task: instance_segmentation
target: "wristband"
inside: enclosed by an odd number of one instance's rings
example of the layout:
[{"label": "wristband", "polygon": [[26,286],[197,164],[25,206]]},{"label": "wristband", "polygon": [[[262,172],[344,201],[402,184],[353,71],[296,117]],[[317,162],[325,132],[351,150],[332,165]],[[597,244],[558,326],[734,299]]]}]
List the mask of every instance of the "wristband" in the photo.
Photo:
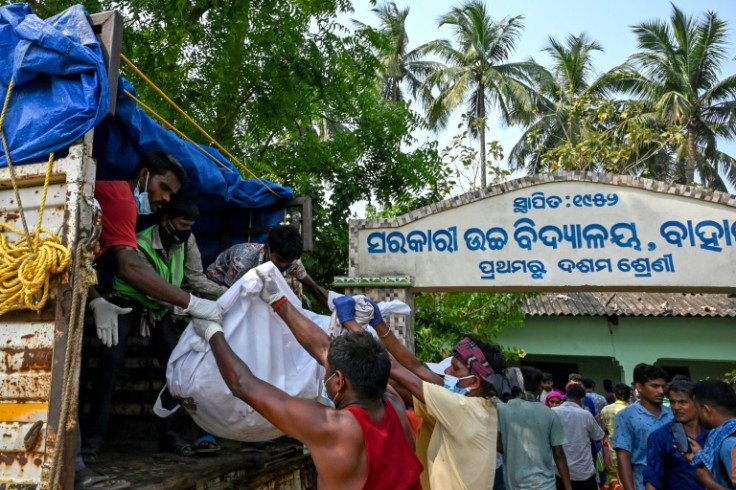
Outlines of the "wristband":
[{"label": "wristband", "polygon": [[284,296],[274,304],[272,306],[274,312],[278,310],[281,306],[289,300]]},{"label": "wristband", "polygon": [[207,328],[205,332],[205,340],[209,343],[210,340],[213,335],[218,332],[223,332],[223,328],[218,324],[214,322],[212,322]]}]

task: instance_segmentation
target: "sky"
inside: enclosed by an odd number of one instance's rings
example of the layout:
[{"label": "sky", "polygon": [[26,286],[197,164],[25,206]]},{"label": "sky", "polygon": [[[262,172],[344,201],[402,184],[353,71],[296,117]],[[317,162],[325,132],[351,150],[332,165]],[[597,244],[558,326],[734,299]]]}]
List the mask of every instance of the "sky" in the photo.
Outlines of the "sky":
[{"label": "sky", "polygon": [[[487,4],[490,15],[497,20],[510,16],[523,15],[525,28],[511,61],[521,61],[530,58],[545,66],[549,66],[549,57],[542,51],[550,36],[562,41],[570,34],[578,35],[583,32],[603,46],[604,51],[593,54],[593,61],[597,73],[602,73],[624,62],[628,56],[636,51],[636,38],[630,27],[648,20],[658,19],[668,21],[672,12],[671,3],[667,0],[622,0],[612,1],[590,0],[488,0]],[[459,2],[444,0],[395,0],[399,8],[410,7],[406,25],[410,50],[432,39],[451,39],[451,32],[447,27],[437,28],[437,19]],[[729,61],[725,63],[721,79],[736,72],[736,0],[677,0],[673,3],[687,14],[699,16],[710,10],[729,23],[728,37],[730,44],[727,54]],[[490,117],[487,141],[498,140],[507,155],[522,133],[519,127],[506,128],[501,126],[497,117]],[[348,17],[376,27],[378,21],[368,0],[354,0],[355,12]],[[441,149],[450,142],[460,121],[459,114],[444,133],[415,135],[421,139],[430,138],[439,140]],[[718,148],[736,157],[736,143],[724,143]]]}]

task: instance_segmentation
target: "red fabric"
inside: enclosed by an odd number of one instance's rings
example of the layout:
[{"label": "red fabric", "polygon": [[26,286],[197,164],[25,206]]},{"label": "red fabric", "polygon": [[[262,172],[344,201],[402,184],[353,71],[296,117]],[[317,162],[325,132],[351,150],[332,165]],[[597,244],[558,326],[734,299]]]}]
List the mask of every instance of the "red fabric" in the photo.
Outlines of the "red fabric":
[{"label": "red fabric", "polygon": [[398,416],[392,404],[384,399],[385,408],[383,420],[377,424],[361,406],[350,406],[346,407],[355,417],[362,429],[365,442],[368,465],[368,475],[363,488],[367,490],[421,490],[420,476],[423,468],[414,451],[408,441]]},{"label": "red fabric", "polygon": [[98,202],[102,211],[102,230],[99,240],[100,248],[95,257],[102,255],[108,248],[116,246],[128,246],[137,248],[136,232],[137,210],[134,198],[128,182],[124,181],[97,181],[95,185],[95,198]]},{"label": "red fabric", "polygon": [[417,416],[414,410],[410,409],[406,409],[406,415],[412,430],[413,434],[416,439],[418,433],[418,429],[422,422],[422,418]]}]

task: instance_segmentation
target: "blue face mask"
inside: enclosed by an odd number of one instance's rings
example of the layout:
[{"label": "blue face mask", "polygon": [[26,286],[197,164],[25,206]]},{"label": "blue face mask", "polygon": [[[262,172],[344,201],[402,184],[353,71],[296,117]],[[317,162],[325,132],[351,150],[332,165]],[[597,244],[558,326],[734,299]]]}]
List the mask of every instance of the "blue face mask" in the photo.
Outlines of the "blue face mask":
[{"label": "blue face mask", "polygon": [[146,181],[144,187],[144,191],[140,192],[139,188],[141,184],[139,182],[133,192],[136,205],[138,211],[138,215],[149,215],[153,213],[151,207],[147,190],[147,186],[150,175],[150,173],[147,173]]},{"label": "blue face mask", "polygon": [[459,381],[466,379],[472,378],[475,376],[471,375],[460,378],[446,374],[444,376],[444,387],[451,391],[459,394],[464,395],[470,391],[469,388],[459,387],[458,385]]},{"label": "blue face mask", "polygon": [[[321,396],[321,402],[325,405],[332,408],[336,408],[335,401],[329,396],[329,392],[327,390],[326,385],[336,374],[336,372],[329,376],[326,380],[322,381]],[[337,393],[334,398],[337,399]]]}]

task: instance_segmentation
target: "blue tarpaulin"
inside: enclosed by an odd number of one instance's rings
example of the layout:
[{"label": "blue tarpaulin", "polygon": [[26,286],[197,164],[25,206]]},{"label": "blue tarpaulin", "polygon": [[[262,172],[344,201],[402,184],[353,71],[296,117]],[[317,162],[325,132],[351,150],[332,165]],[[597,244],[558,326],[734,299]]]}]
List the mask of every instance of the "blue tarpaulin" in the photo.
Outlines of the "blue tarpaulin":
[{"label": "blue tarpaulin", "polygon": [[[221,207],[227,203],[248,208],[263,207],[294,196],[292,190],[264,180],[243,179],[235,166],[216,149],[203,145],[197,146],[181,138],[172,131],[164,128],[140,108],[134,100],[124,93],[125,89],[137,96],[134,88],[126,78],[119,77],[115,117],[106,118],[95,128],[94,155],[98,162],[98,178],[105,180],[126,179],[130,177],[141,155],[151,150],[160,150],[171,154],[179,160],[187,171],[189,182],[186,194],[205,209]],[[202,149],[219,161],[221,165],[212,160]],[[272,194],[263,184],[274,190],[277,195]]]},{"label": "blue tarpaulin", "polygon": [[[12,77],[14,85],[3,127],[7,139],[12,161],[18,163],[46,159],[49,153],[69,145],[91,129],[104,118],[108,111],[110,98],[108,78],[100,45],[89,24],[83,7],[75,6],[44,21],[32,13],[26,4],[15,4],[0,8],[0,90],[4,100]],[[0,157],[0,166],[8,165],[3,153]]]},{"label": "blue tarpaulin", "polygon": [[[129,81],[120,76],[115,117],[106,117],[110,98],[108,78],[101,47],[88,22],[86,13],[80,4],[45,20],[40,19],[23,3],[0,8],[0,89],[4,98],[12,76],[15,84],[3,128],[7,137],[13,164],[44,160],[50,152],[61,150],[95,127],[94,154],[98,164],[98,180],[125,180],[130,178],[141,154],[153,150],[161,150],[171,154],[181,162],[188,174],[189,184],[185,193],[204,209],[231,208],[260,208],[294,197],[291,189],[263,180],[243,179],[233,164],[213,148],[203,147],[223,165],[219,165],[193,144],[181,139],[172,131],[165,129],[143,111],[123,91],[136,92]],[[0,154],[0,166],[6,166],[5,156]],[[268,221],[278,221],[276,213]],[[265,187],[264,182],[275,194]]]}]

